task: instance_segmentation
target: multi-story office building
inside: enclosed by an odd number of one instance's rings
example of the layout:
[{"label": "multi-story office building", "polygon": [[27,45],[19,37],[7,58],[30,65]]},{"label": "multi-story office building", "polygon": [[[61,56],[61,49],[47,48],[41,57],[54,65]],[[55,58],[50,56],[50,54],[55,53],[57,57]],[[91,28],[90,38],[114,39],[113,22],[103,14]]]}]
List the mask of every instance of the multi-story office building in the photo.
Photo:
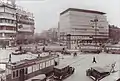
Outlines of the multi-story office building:
[{"label": "multi-story office building", "polygon": [[22,37],[25,35],[29,35],[27,34],[32,35],[34,32],[34,21],[32,13],[28,12],[25,11],[21,9],[16,5],[14,0],[9,0],[9,2],[4,2],[5,1],[3,0],[3,2],[1,2],[0,3],[0,43],[3,44],[3,43],[9,45],[11,44],[11,42],[15,41],[16,37],[16,36],[21,35],[22,35]]},{"label": "multi-story office building", "polygon": [[60,14],[59,31],[60,40],[65,42],[67,45],[69,49],[74,48],[80,47],[79,46],[79,44],[93,44],[97,43],[95,44],[106,42],[107,38],[108,40],[109,33],[109,29],[107,20],[104,12],[90,10],[78,9],[72,8],[70,8],[66,10],[61,13]]}]

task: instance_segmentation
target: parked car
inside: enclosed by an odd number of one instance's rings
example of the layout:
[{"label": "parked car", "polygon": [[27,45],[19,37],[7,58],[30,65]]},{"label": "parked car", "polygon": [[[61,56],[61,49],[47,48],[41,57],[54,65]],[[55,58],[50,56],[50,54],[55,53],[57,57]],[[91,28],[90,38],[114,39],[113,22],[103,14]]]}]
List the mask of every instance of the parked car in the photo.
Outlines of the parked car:
[{"label": "parked car", "polygon": [[62,51],[61,53],[65,55],[71,55],[71,52],[67,51]]},{"label": "parked car", "polygon": [[120,78],[117,80],[115,81],[120,81]]},{"label": "parked car", "polygon": [[74,67],[70,67],[69,65],[65,66],[67,65],[60,67],[62,66],[57,65],[59,66],[55,66],[54,69],[54,73],[53,77],[54,79],[62,81],[63,80],[73,74],[75,69]]},{"label": "parked car", "polygon": [[99,81],[105,77],[109,75],[110,75],[111,70],[106,68],[96,67],[92,67],[86,71],[86,76],[88,76],[94,80],[95,81]]}]

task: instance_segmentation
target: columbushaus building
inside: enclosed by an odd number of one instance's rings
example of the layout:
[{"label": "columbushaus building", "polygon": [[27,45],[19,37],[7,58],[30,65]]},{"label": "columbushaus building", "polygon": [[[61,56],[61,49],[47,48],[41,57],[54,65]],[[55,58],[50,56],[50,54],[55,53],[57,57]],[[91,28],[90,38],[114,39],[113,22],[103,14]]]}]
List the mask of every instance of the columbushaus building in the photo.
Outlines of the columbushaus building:
[{"label": "columbushaus building", "polygon": [[67,47],[70,49],[75,49],[80,48],[78,47],[82,44],[97,44],[97,45],[105,43],[108,39],[109,35],[109,29],[107,19],[105,15],[106,13],[98,11],[91,10],[79,9],[74,8],[70,8],[60,13],[59,28],[59,37],[60,41],[66,43]]}]

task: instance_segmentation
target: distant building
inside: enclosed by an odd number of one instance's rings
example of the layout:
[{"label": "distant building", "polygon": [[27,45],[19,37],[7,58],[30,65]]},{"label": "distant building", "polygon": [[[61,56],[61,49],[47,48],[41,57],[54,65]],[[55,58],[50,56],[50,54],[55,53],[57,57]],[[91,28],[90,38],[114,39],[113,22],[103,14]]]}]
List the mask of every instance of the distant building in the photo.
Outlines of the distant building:
[{"label": "distant building", "polygon": [[60,13],[59,30],[59,37],[60,41],[64,41],[68,47],[70,49],[74,49],[79,47],[81,43],[82,44],[95,44],[96,41],[97,43],[98,44],[106,42],[107,39],[108,41],[109,33],[109,29],[107,20],[104,12],[90,10],[78,9],[74,8],[70,8],[66,10],[61,13]]},{"label": "distant building", "polygon": [[4,0],[3,1],[3,3],[1,0],[0,5],[0,45],[4,43],[3,42],[7,45],[12,45],[10,44],[16,41],[16,37],[19,35],[22,35],[22,39],[25,35],[25,37],[29,37],[28,36],[33,34],[34,32],[34,23],[33,14],[29,12],[27,12],[24,10],[20,8],[15,4],[15,0],[6,0],[9,2],[4,2]]},{"label": "distant building", "polygon": [[49,36],[52,41],[58,41],[58,28],[50,28],[48,31]]},{"label": "distant building", "polygon": [[117,27],[113,25],[109,25],[109,39],[113,42],[115,43],[119,42],[120,38],[120,28]]}]

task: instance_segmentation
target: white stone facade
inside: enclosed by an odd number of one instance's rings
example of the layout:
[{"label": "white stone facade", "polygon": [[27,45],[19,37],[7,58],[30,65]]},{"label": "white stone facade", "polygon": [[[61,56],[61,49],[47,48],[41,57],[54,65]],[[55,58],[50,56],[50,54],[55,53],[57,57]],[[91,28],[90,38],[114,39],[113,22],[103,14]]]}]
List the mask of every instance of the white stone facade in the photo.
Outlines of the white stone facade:
[{"label": "white stone facade", "polygon": [[[69,34],[71,35],[71,40],[75,40],[73,41],[80,40],[78,41],[83,40],[93,40],[93,38],[106,39],[107,39],[109,35],[109,31],[108,24],[105,14],[104,16],[105,13],[97,11],[88,10],[78,9],[77,9],[72,8],[68,9],[65,11],[61,13],[60,17],[60,21],[59,26],[60,26],[59,31],[61,41],[62,40],[64,36],[64,40],[67,40],[66,35]],[[98,20],[98,22],[94,23],[96,22],[92,22],[92,19],[93,21],[96,17]]]}]

